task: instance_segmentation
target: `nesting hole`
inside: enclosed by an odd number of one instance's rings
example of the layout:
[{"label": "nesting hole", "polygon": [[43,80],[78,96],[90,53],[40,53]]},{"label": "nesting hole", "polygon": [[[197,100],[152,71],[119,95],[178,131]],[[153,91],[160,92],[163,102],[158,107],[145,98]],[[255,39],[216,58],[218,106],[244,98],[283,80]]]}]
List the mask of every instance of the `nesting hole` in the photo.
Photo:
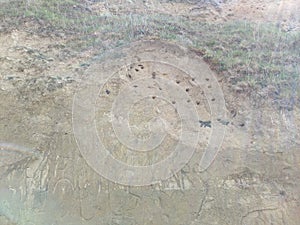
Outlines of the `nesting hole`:
[{"label": "nesting hole", "polygon": [[156,77],[156,73],[154,72],[152,72],[152,78],[155,79]]}]

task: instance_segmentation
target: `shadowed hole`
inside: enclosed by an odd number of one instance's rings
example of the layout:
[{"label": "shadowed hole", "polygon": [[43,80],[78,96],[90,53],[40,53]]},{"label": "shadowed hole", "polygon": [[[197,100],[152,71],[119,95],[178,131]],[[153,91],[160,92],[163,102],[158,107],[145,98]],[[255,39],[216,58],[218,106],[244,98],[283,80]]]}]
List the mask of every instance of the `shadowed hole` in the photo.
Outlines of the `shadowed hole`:
[{"label": "shadowed hole", "polygon": [[156,73],[154,71],[152,74],[152,78],[155,79],[156,77]]}]

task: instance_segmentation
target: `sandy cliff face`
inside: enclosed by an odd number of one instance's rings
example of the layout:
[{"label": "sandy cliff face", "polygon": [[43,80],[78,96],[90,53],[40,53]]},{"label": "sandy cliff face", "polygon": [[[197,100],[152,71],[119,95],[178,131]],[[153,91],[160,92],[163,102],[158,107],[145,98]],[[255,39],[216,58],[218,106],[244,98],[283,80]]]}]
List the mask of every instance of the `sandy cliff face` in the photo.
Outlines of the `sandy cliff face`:
[{"label": "sandy cliff face", "polygon": [[[268,89],[261,90],[253,99],[244,92],[248,85],[233,86],[217,74],[198,56],[188,50],[183,51],[179,46],[154,42],[162,50],[158,53],[149,45],[144,45],[118,52],[106,58],[94,57],[93,50],[77,52],[68,45],[65,38],[39,36],[15,30],[0,36],[0,224],[8,225],[57,224],[104,224],[138,225],[143,224],[191,224],[195,225],[230,224],[248,225],[259,224],[298,225],[300,205],[300,151],[300,111],[298,107],[278,109],[268,97]],[[134,166],[148,166],[170,155],[178,143],[184,123],[179,120],[190,118],[196,123],[187,125],[185,132],[198,133],[199,142],[191,159],[172,178],[152,185],[137,187],[120,185],[116,180],[105,179],[82,154],[76,134],[85,140],[90,137],[85,126],[92,121],[98,136],[115,159]],[[145,6],[136,5],[137,10],[154,9],[175,15],[185,15],[194,20],[210,20],[217,21],[247,19],[263,22],[276,20],[283,29],[293,31],[299,29],[299,0],[284,1],[225,1],[218,10],[212,5],[201,7],[190,3],[150,2]],[[156,136],[152,139],[158,143],[155,153],[131,152],[125,145],[132,136],[118,137],[112,123],[115,118],[109,114],[120,90],[125,90],[118,100],[122,107],[114,108],[122,116],[122,109],[128,109],[128,121],[133,135],[145,140],[152,137],[149,131],[167,131],[163,142]],[[96,94],[94,119],[90,120],[83,115],[82,129],[74,135],[74,96],[83,88],[89,91],[89,87],[104,87]],[[207,170],[199,170],[199,163],[210,141],[217,142],[223,137],[220,133],[213,133],[217,126],[217,131],[224,129],[224,137],[219,151]],[[186,110],[181,117],[179,108],[183,105],[189,109],[195,109],[199,116],[197,120],[184,116],[192,111]],[[95,1],[90,10],[113,10],[110,6]],[[222,103],[220,99],[225,101],[225,117],[216,117],[221,109],[213,105]],[[111,76],[103,84],[97,74],[102,68],[112,68],[98,74]],[[150,97],[136,102],[131,97],[143,96],[146,92]],[[190,65],[187,57],[198,58],[197,65]],[[124,1],[124,7],[116,10],[127,10],[131,2]],[[121,171],[106,164],[108,172]],[[83,108],[88,105],[83,98],[78,106]],[[133,104],[129,108],[125,103],[131,100]],[[203,65],[202,70],[196,70],[199,66]],[[222,95],[214,95],[221,90]],[[158,93],[165,93],[161,98]],[[147,82],[140,81],[147,78]]]}]

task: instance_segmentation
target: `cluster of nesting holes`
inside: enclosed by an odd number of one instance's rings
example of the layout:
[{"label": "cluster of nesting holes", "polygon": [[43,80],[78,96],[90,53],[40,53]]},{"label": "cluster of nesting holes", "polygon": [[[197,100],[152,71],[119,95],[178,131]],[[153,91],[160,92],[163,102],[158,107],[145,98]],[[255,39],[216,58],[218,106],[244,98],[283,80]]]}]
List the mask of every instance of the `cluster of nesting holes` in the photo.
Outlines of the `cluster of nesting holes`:
[{"label": "cluster of nesting holes", "polygon": [[[137,67],[135,67],[132,65],[131,64],[129,68],[132,70],[133,68],[136,72],[140,72],[139,71],[144,69],[145,68],[144,65],[140,64],[138,64]],[[126,76],[130,79],[132,79],[132,76],[129,72]]]},{"label": "cluster of nesting holes", "polygon": [[[130,69],[134,69],[136,72],[140,72],[139,71],[144,69],[145,68],[144,65],[140,64],[139,63],[135,69],[132,64],[130,67]],[[157,74],[155,73],[157,72],[152,72],[152,79],[156,79]],[[131,79],[132,79],[132,75],[131,74],[127,74],[127,77]],[[201,101],[196,100],[196,105],[200,105]],[[177,79],[175,82],[180,85],[181,81]],[[186,92],[190,92],[190,88],[186,88],[185,90]],[[210,79],[209,78],[205,78],[206,81],[210,81]],[[111,92],[108,90],[106,90],[106,93],[108,94]],[[152,96],[152,99],[156,99],[156,96]],[[192,101],[189,99],[186,101],[189,103]],[[212,86],[210,85],[207,86],[208,88],[212,88]],[[132,87],[136,88],[139,86],[135,85]],[[192,81],[195,81],[195,78],[191,78]],[[212,98],[211,101],[215,101],[215,98]],[[172,100],[172,104],[174,104],[177,102],[173,101]],[[204,94],[203,92],[200,94]],[[158,89],[162,90],[161,88]]]},{"label": "cluster of nesting holes", "polygon": [[[207,86],[208,88],[212,88],[212,86],[210,85]],[[207,78],[204,80],[208,81],[211,79]],[[215,98],[212,98],[211,101],[215,101]]]},{"label": "cluster of nesting holes", "polygon": [[[140,72],[139,71],[144,69],[144,66],[142,64],[138,64],[138,65],[135,69],[136,72]],[[131,65],[131,70],[133,68]]]},{"label": "cluster of nesting holes", "polygon": [[[152,79],[156,79],[157,75],[156,72],[152,72]],[[178,79],[177,78],[175,82],[178,84],[179,84],[182,82]],[[191,89],[190,88],[186,88],[185,90],[186,92],[190,92]],[[196,103],[198,105],[202,104],[201,103],[201,101],[197,100]],[[191,78],[192,82],[193,81],[197,80],[195,78]],[[189,99],[186,101],[189,103],[192,101]],[[207,78],[204,80],[208,81],[211,79]],[[213,86],[209,85],[208,84],[208,88],[210,88]],[[212,98],[211,101],[215,101],[215,98]],[[172,100],[172,104],[174,104],[177,102],[173,101]],[[203,95],[204,93],[202,90],[201,94]],[[162,90],[161,88],[158,89]],[[151,98],[155,99],[154,97]]]}]

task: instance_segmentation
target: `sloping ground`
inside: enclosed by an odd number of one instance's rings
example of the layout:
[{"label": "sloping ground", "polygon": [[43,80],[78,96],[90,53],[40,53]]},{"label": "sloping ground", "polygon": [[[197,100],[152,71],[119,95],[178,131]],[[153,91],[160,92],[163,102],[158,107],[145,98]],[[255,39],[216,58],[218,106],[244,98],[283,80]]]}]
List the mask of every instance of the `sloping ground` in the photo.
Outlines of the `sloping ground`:
[{"label": "sloping ground", "polygon": [[[21,186],[27,187],[26,202],[12,200],[9,194],[2,195],[11,204],[8,209],[2,205],[3,224],[8,218],[18,224],[26,224],[24,214],[30,215],[32,221],[52,221],[48,214],[57,214],[56,222],[67,224],[181,224],[190,221],[194,224],[267,224],[271,223],[297,225],[299,202],[299,145],[299,108],[289,111],[274,111],[269,104],[249,101],[246,96],[233,94],[227,84],[221,82],[227,105],[228,119],[227,130],[221,151],[208,171],[204,173],[196,172],[202,151],[197,153],[190,164],[173,179],[149,188],[132,188],[128,190],[102,179],[92,170],[80,156],[72,131],[71,111],[73,95],[77,92],[81,79],[80,67],[71,51],[64,57],[66,51],[61,40],[40,38],[18,33],[19,41],[27,48],[13,48],[13,41],[3,49],[7,57],[15,63],[6,67],[6,72],[10,71],[11,76],[1,81],[1,139],[13,143],[40,151],[42,155],[38,160],[31,157],[30,161],[20,161],[12,167],[1,167],[10,169],[1,178],[2,187],[8,185],[19,193]],[[17,65],[21,66],[24,60],[31,63],[30,70],[26,68],[16,71]],[[21,206],[32,201],[44,205],[41,212],[37,205]],[[203,134],[210,131],[211,127],[202,127],[198,126]],[[15,214],[19,206],[25,208],[21,215]],[[23,149],[16,146],[14,150],[22,153]],[[210,120],[202,112],[203,120]],[[30,49],[37,54],[27,53]],[[60,207],[59,215],[55,209]],[[43,55],[44,60],[38,60]]]},{"label": "sloping ground", "polygon": [[300,27],[300,0],[290,0],[270,1],[260,0],[248,1],[244,1],[234,1],[225,6],[223,14],[224,15],[231,19],[246,19],[261,22],[268,22],[275,23],[286,31],[299,31]]},{"label": "sloping ground", "polygon": [[279,0],[275,1],[271,0],[255,0],[251,1],[241,0],[228,0],[226,1],[187,1],[184,3],[175,3],[171,1],[163,3],[156,2],[153,4],[160,4],[159,10],[165,13],[176,15],[183,15],[195,20],[216,21],[226,21],[245,20],[257,22],[268,22],[276,24],[284,30],[287,31],[299,31],[300,27],[300,0]]},{"label": "sloping ground", "polygon": [[[297,36],[290,42],[280,33],[272,33],[266,37],[267,31],[246,26],[242,29],[238,26],[231,27],[228,37],[220,34],[213,40],[214,35],[219,29],[228,27],[218,26],[188,27],[193,32],[198,29],[198,33],[188,36],[180,35],[176,38],[168,38],[185,27],[175,21],[172,25],[174,29],[170,29],[170,21],[162,17],[156,17],[163,20],[162,26],[154,26],[149,19],[145,23],[135,21],[136,17],[122,17],[122,10],[115,5],[107,6],[101,2],[89,3],[92,10],[117,14],[102,25],[108,26],[102,29],[95,26],[95,34],[83,36],[77,39],[70,33],[48,26],[47,20],[42,20],[37,23],[25,20],[24,26],[2,32],[0,38],[0,121],[1,159],[6,161],[0,164],[0,224],[70,224],[74,225],[81,224],[137,224],[208,224],[237,224],[246,225],[259,224],[299,225],[300,172],[299,136],[300,132],[300,111],[296,104],[299,98],[296,85],[291,87],[289,82],[284,88],[294,89],[286,104],[273,104],[276,100],[276,86],[268,85],[261,87],[239,79],[239,74],[252,69],[257,72],[255,64],[248,63],[245,70],[245,61],[234,63],[230,61],[249,56],[237,51],[242,47],[247,51],[255,49],[256,56],[263,51],[261,59],[268,59],[263,63],[273,60],[276,65],[286,58],[287,54],[276,55],[276,48],[289,53],[300,44]],[[227,128],[220,153],[207,171],[200,173],[198,164],[204,150],[203,145],[199,147],[189,164],[172,178],[159,184],[146,187],[125,187],[109,181],[101,177],[89,166],[80,153],[72,130],[72,111],[73,97],[90,75],[87,69],[103,61],[102,54],[104,50],[115,47],[118,39],[129,42],[136,38],[163,38],[157,35],[167,30],[165,39],[187,44],[192,42],[194,36],[199,35],[198,48],[193,46],[192,51],[205,59],[218,73],[209,74],[217,78],[224,94],[228,118],[217,121]],[[115,147],[114,156],[127,162],[137,163],[131,155],[124,155],[117,145],[113,145],[116,140],[105,116],[106,108],[115,95],[115,91],[123,85],[131,84],[131,79],[140,78],[138,71],[142,66],[132,67],[132,77],[122,72],[116,74],[116,78],[109,81],[97,104],[105,110],[99,112],[98,129],[108,146]],[[168,76],[169,80],[180,81],[180,85],[191,97],[191,104],[195,105],[202,117],[198,125],[204,142],[213,129],[208,101],[213,101],[212,98],[207,99],[194,84],[193,77],[180,75],[179,79],[158,73],[157,76]],[[142,124],[140,120],[160,111],[177,121],[177,117],[172,115],[173,103],[156,105],[146,101],[134,105],[131,117],[133,123]],[[268,38],[276,34],[283,43],[272,50],[270,54],[265,54],[262,42],[267,42]],[[174,3],[163,3],[172,15],[172,5],[178,11],[193,8],[194,4]],[[236,19],[246,15],[245,10],[253,4],[244,2],[245,8],[237,7],[239,2],[231,2],[235,7]],[[225,59],[229,59],[232,70],[224,71],[220,68],[217,59]],[[255,46],[251,45],[250,38],[246,43],[239,39],[249,34],[254,36]],[[297,50],[286,61],[297,66]],[[196,8],[190,18],[197,21],[200,17]],[[136,5],[137,10],[143,11],[146,7],[142,5]],[[277,68],[263,68],[263,71],[277,71]],[[233,51],[237,57],[224,57]],[[129,30],[138,36],[125,35]],[[141,75],[153,77],[152,70],[150,75],[145,72]],[[133,25],[120,29],[126,25],[129,20]],[[147,135],[147,128],[138,135]],[[211,77],[206,77],[209,89]],[[227,46],[226,38],[234,44]],[[133,57],[136,52],[131,52],[127,58]],[[150,72],[151,64],[144,65]],[[150,4],[147,9],[156,9]],[[93,38],[94,43],[86,43]],[[145,164],[150,163],[146,156]],[[183,34],[190,31],[182,29]],[[166,150],[172,151],[168,144]],[[210,35],[203,35],[207,30]],[[39,155],[32,154],[38,150]],[[88,23],[81,27],[88,27]],[[220,52],[227,53],[220,56]]]}]

